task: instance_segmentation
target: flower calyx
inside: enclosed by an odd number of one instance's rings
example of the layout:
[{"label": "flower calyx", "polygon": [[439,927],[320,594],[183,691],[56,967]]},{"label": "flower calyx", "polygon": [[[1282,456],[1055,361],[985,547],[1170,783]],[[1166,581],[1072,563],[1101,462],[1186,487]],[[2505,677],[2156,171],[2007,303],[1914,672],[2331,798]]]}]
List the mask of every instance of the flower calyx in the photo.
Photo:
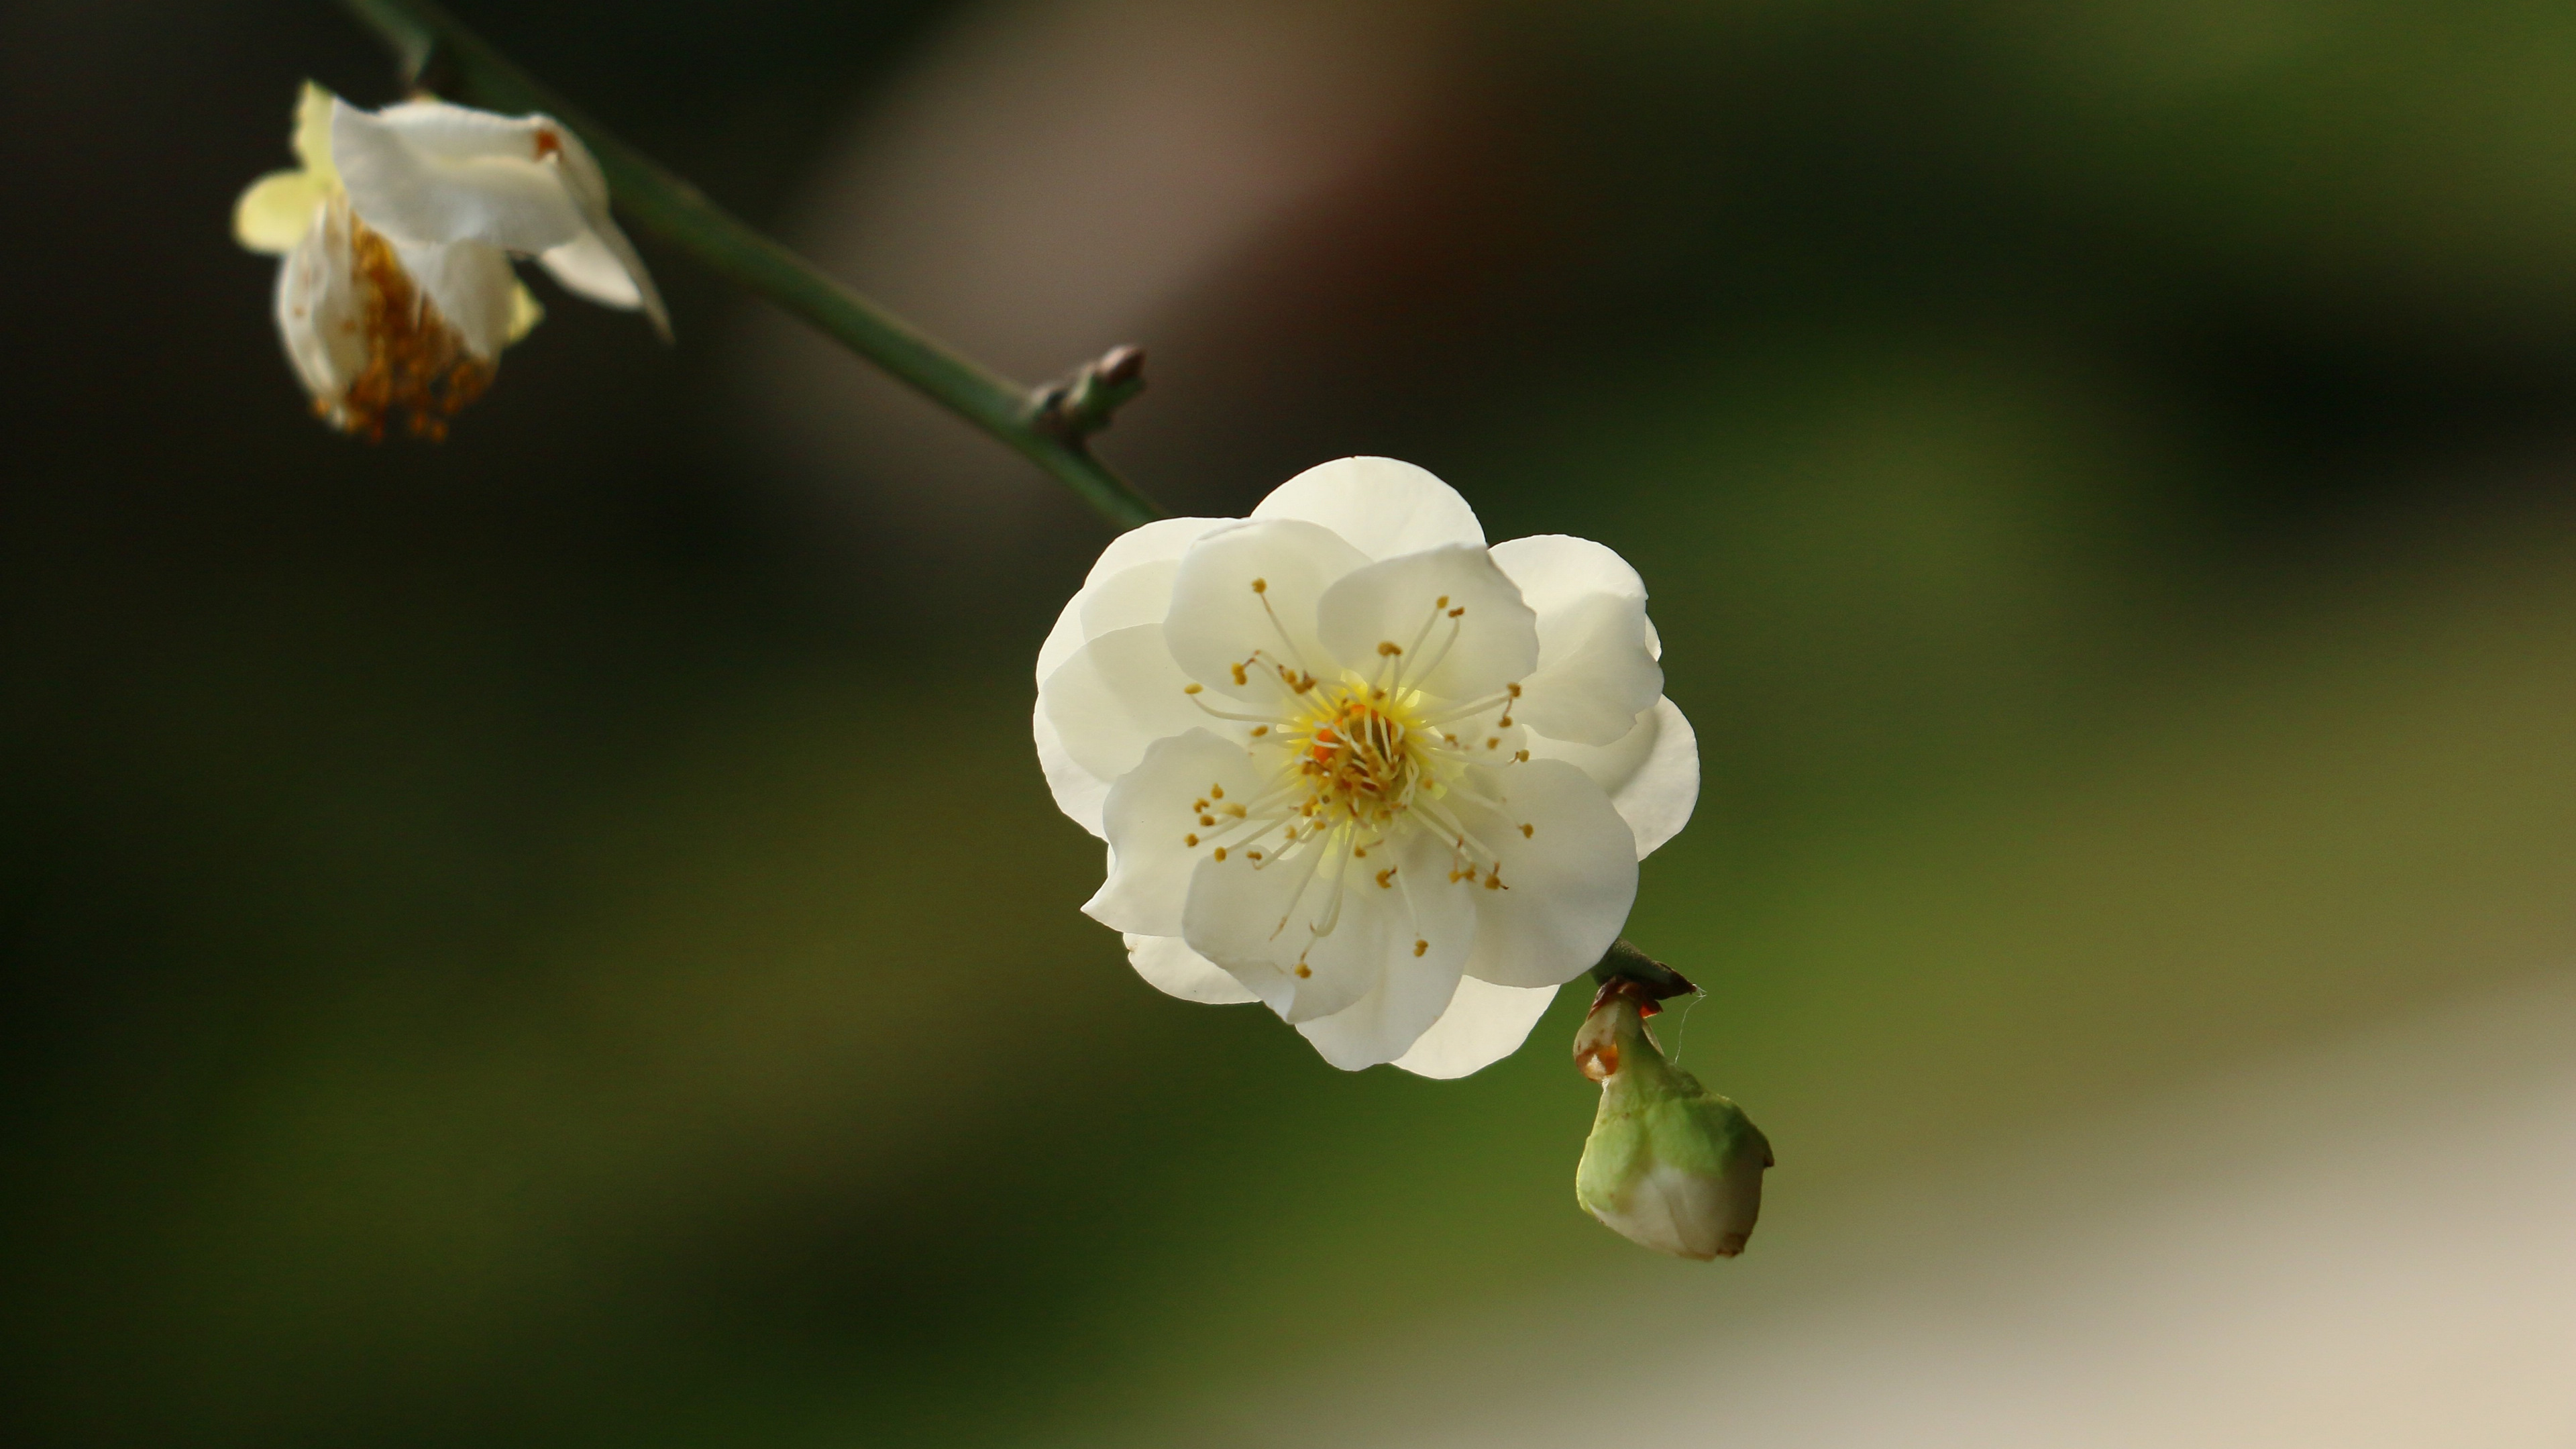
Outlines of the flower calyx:
[{"label": "flower calyx", "polygon": [[[1643,1014],[1651,1018],[1660,1008],[1652,1004],[1678,996],[1698,994],[1700,989],[1680,972],[1651,957],[1623,937],[1615,941],[1590,973],[1603,987],[1605,994],[1612,986],[1623,984],[1642,1002],[1648,1003]],[[1595,1011],[1606,997],[1595,997]]]}]

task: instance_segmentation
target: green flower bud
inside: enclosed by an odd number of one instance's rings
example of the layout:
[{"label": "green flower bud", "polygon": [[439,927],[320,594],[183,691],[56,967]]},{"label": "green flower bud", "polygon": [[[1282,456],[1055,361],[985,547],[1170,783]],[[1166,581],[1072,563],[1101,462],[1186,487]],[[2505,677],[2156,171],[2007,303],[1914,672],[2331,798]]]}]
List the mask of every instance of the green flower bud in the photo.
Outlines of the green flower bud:
[{"label": "green flower bud", "polygon": [[1758,1217],[1763,1171],[1774,1163],[1768,1141],[1735,1104],[1706,1090],[1692,1075],[1668,1063],[1645,1028],[1641,995],[1613,986],[1605,990],[1575,1041],[1575,1057],[1583,1074],[1603,1084],[1599,1111],[1579,1165],[1576,1185],[1579,1204],[1602,1223],[1645,1248],[1698,1260],[1737,1255],[1745,1245]]}]

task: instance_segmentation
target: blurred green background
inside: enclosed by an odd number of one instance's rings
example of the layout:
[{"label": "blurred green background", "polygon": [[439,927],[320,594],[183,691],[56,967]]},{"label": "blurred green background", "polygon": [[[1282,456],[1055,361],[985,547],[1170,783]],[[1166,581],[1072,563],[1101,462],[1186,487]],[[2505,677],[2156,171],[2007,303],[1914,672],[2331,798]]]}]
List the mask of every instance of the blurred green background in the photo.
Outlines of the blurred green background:
[{"label": "blurred green background", "polygon": [[[1052,810],[1024,736],[1035,645],[1107,534],[1013,459],[837,368],[646,236],[681,342],[564,298],[443,447],[352,444],[308,418],[267,320],[271,267],[228,241],[231,198],[283,152],[296,82],[392,100],[388,65],[326,4],[23,0],[0,16],[7,478],[0,500],[0,944],[8,1409],[19,1442],[73,1445],[1215,1443],[1241,1394],[1334,1396],[1349,1355],[1389,1360],[1500,1312],[1564,1313],[1570,1336],[1525,1373],[1574,1397],[1598,1368],[1574,1320],[1610,1295],[1683,1277],[1707,1314],[1831,1259],[1815,1229],[1967,1155],[2066,1130],[2184,1082],[2564,969],[2576,922],[2576,9],[2508,0],[2281,0],[1161,5],[1135,0],[455,5],[495,43],[718,196],[1027,376],[1131,339],[1153,348],[1153,385],[1103,447],[1175,509],[1235,513],[1302,466],[1352,452],[1407,457],[1457,484],[1498,537],[1568,531],[1611,543],[1642,569],[1708,781],[1692,829],[1649,863],[1630,935],[1710,989],[1680,1023],[1684,1061],[1753,1112],[1782,1158],[1751,1254],[1715,1268],[1653,1260],[1582,1217],[1569,1188],[1595,1095],[1562,1054],[1582,1006],[1569,991],[1519,1055],[1460,1083],[1334,1071],[1266,1013],[1161,998],[1079,912],[1100,852]],[[975,298],[1108,298],[1150,270],[1151,298],[1024,333]],[[876,196],[932,197],[951,220],[907,240]],[[1258,79],[1267,110],[1233,113],[1204,56]],[[1055,119],[1088,138],[1075,172],[1049,161]]]}]

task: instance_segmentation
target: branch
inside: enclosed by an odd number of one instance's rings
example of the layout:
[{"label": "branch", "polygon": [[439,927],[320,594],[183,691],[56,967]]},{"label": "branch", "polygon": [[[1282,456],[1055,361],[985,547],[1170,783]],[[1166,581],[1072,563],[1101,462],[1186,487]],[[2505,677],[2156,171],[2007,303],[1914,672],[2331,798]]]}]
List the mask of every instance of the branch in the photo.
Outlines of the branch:
[{"label": "branch", "polygon": [[341,5],[392,49],[406,84],[440,91],[484,108],[509,112],[544,111],[571,128],[596,154],[617,202],[632,218],[728,279],[772,301],[1029,458],[1122,529],[1164,516],[1159,508],[1090,453],[1085,440],[1109,423],[1112,411],[1142,389],[1141,351],[1122,348],[1079,370],[1065,382],[1032,391],[949,350],[726,211],[689,183],[627,145],[488,46],[429,0],[340,0]]}]

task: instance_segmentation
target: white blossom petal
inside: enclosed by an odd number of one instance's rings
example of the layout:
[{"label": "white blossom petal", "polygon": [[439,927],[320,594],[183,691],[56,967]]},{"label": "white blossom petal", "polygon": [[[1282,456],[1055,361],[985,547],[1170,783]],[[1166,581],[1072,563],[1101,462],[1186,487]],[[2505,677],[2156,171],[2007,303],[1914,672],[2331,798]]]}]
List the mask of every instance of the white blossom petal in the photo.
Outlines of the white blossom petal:
[{"label": "white blossom petal", "polygon": [[1086,638],[1095,638],[1110,631],[1145,624],[1160,625],[1168,614],[1173,585],[1179,569],[1178,559],[1141,563],[1085,588],[1080,597],[1082,601],[1081,629]]},{"label": "white blossom petal", "polygon": [[[538,260],[551,277],[570,292],[602,305],[623,310],[644,309],[649,281],[629,249],[612,244],[597,229],[602,218],[585,218],[594,228],[564,244],[539,254]],[[666,324],[657,295],[651,313]]]},{"label": "white blossom petal", "polygon": [[1317,607],[1327,589],[1370,561],[1331,530],[1311,523],[1283,520],[1239,523],[1213,529],[1192,544],[1182,558],[1163,629],[1171,654],[1185,673],[1213,690],[1268,704],[1281,698],[1275,678],[1261,677],[1249,662],[1256,651],[1279,665],[1330,678],[1334,663],[1316,635]]},{"label": "white blossom petal", "polygon": [[1485,545],[1483,531],[1472,509],[1456,491],[1428,471],[1408,463],[1381,457],[1350,457],[1318,465],[1286,481],[1253,509],[1252,519],[1299,519],[1330,528],[1372,559],[1386,559],[1448,544]]},{"label": "white blossom petal", "polygon": [[1462,974],[1455,995],[1437,1022],[1391,1063],[1400,1069],[1434,1079],[1453,1079],[1468,1075],[1518,1050],[1556,995],[1556,986],[1527,988],[1497,985]]},{"label": "white blossom petal", "polygon": [[1639,713],[1651,707],[1664,688],[1658,650],[1645,611],[1646,590],[1632,567],[1605,545],[1563,535],[1543,535],[1509,541],[1492,550],[1496,564],[1517,584],[1538,618],[1539,664],[1526,682],[1517,716],[1538,734],[1591,745],[1610,745],[1626,734]]},{"label": "white blossom petal", "polygon": [[[1039,652],[1035,676],[1041,682],[1075,652],[1094,632],[1084,629],[1084,615],[1090,589],[1132,568],[1157,562],[1176,562],[1202,533],[1228,520],[1197,518],[1172,518],[1147,523],[1115,537],[1092,567],[1083,588],[1066,604]],[[1163,602],[1168,609],[1168,585]]]},{"label": "white blossom petal", "polygon": [[1700,768],[1695,733],[1681,711],[1668,699],[1660,699],[1640,716],[1631,732],[1610,746],[1596,747],[1554,740],[1533,734],[1526,741],[1534,759],[1559,759],[1575,765],[1602,787],[1634,833],[1640,860],[1679,833],[1693,815],[1700,785]]},{"label": "white blossom petal", "polygon": [[1125,934],[1122,938],[1134,970],[1153,987],[1175,997],[1205,1004],[1239,1004],[1256,1002],[1258,998],[1222,969],[1198,954],[1179,938]]},{"label": "white blossom petal", "polygon": [[1432,958],[1394,965],[1368,995],[1334,1015],[1300,1023],[1297,1028],[1334,1067],[1353,1071],[1398,1059],[1414,1047],[1442,1016],[1458,990],[1462,960],[1444,954],[1435,970]]},{"label": "white blossom petal", "polygon": [[1082,628],[1083,593],[1078,591],[1063,607],[1039,651],[1035,669],[1035,680],[1041,684],[1088,640]]},{"label": "white blossom petal", "polygon": [[1152,521],[1120,534],[1107,545],[1085,579],[1086,589],[1130,568],[1147,563],[1179,560],[1199,538],[1214,528],[1240,520],[1194,517],[1179,517]]},{"label": "white blossom petal", "polygon": [[1646,617],[1642,601],[1611,594],[1592,594],[1539,619],[1540,663],[1525,681],[1517,716],[1535,733],[1573,742],[1599,745],[1613,743],[1629,732],[1637,715],[1650,708],[1663,691],[1664,673],[1647,646]]},{"label": "white blossom petal", "polygon": [[575,240],[589,227],[557,168],[542,161],[547,136],[560,137],[560,130],[541,118],[510,118],[434,102],[411,102],[373,114],[341,102],[333,109],[332,155],[358,219],[392,239],[420,243],[476,241],[511,252],[539,254]]},{"label": "white blossom petal", "polygon": [[510,340],[517,313],[518,282],[505,251],[475,241],[425,244],[394,240],[390,243],[401,265],[427,300],[454,329],[470,353],[492,365]]},{"label": "white blossom petal", "polygon": [[[1472,888],[1447,881],[1447,847],[1424,831],[1412,831],[1363,859],[1349,856],[1347,842],[1328,835],[1286,858],[1254,863],[1240,850],[1222,862],[1203,858],[1189,889],[1183,933],[1193,948],[1228,970],[1294,1024],[1342,1013],[1369,995],[1392,972],[1447,974],[1468,956],[1477,926]],[[1400,1030],[1405,1013],[1419,1008],[1414,994],[1400,991],[1388,1001],[1381,1032]],[[1423,1026],[1438,1013],[1436,1001],[1422,1020]]]},{"label": "white blossom petal", "polygon": [[[588,225],[590,234],[540,254],[541,264],[567,289],[609,306],[642,310],[665,343],[672,340],[673,332],[667,309],[639,255],[611,216],[609,188],[592,155],[576,134],[558,126],[551,162],[559,168],[567,188]],[[552,125],[550,117],[532,118]]]},{"label": "white blossom petal", "polygon": [[1184,902],[1194,897],[1194,872],[1211,858],[1206,846],[1192,844],[1193,801],[1210,796],[1211,786],[1250,799],[1260,782],[1248,752],[1204,729],[1156,741],[1136,768],[1122,775],[1110,789],[1104,811],[1105,834],[1111,848],[1111,869],[1106,883],[1082,909],[1094,918],[1120,932],[1156,936],[1183,936]]},{"label": "white blossom petal", "polygon": [[1201,729],[1213,723],[1184,692],[1190,682],[1172,660],[1159,625],[1143,625],[1111,632],[1090,640],[1041,685],[1040,698],[1064,749],[1077,764],[1096,777],[1113,781],[1135,768],[1155,741]]},{"label": "white blossom petal", "polygon": [[366,294],[357,276],[350,223],[345,208],[327,205],[314,211],[303,237],[281,265],[275,297],[276,317],[289,359],[308,392],[327,413],[336,410],[349,385],[366,369],[371,351],[366,331]]},{"label": "white blossom petal", "polygon": [[1442,700],[1471,700],[1493,695],[1530,674],[1540,658],[1536,620],[1516,588],[1481,545],[1447,545],[1370,564],[1343,577],[1326,592],[1319,606],[1319,632],[1325,649],[1347,667],[1373,681],[1399,672],[1407,685]]},{"label": "white blossom petal", "polygon": [[1634,834],[1600,787],[1574,766],[1561,760],[1536,760],[1488,775],[1500,781],[1499,811],[1451,796],[1457,817],[1499,861],[1500,888],[1477,891],[1477,946],[1466,967],[1468,974],[1499,985],[1534,987],[1557,985],[1589,970],[1615,940],[1634,902],[1638,876]]},{"label": "white blossom petal", "polygon": [[1593,594],[1608,593],[1643,601],[1648,597],[1642,579],[1620,555],[1603,544],[1567,535],[1534,535],[1494,545],[1492,552],[1496,563],[1519,587],[1526,602],[1542,616]]},{"label": "white blossom petal", "polygon": [[1033,708],[1032,738],[1047,783],[1059,810],[1092,835],[1106,838],[1102,815],[1112,782],[1091,773],[1070,757],[1048,715],[1046,703],[1042,697]]}]

